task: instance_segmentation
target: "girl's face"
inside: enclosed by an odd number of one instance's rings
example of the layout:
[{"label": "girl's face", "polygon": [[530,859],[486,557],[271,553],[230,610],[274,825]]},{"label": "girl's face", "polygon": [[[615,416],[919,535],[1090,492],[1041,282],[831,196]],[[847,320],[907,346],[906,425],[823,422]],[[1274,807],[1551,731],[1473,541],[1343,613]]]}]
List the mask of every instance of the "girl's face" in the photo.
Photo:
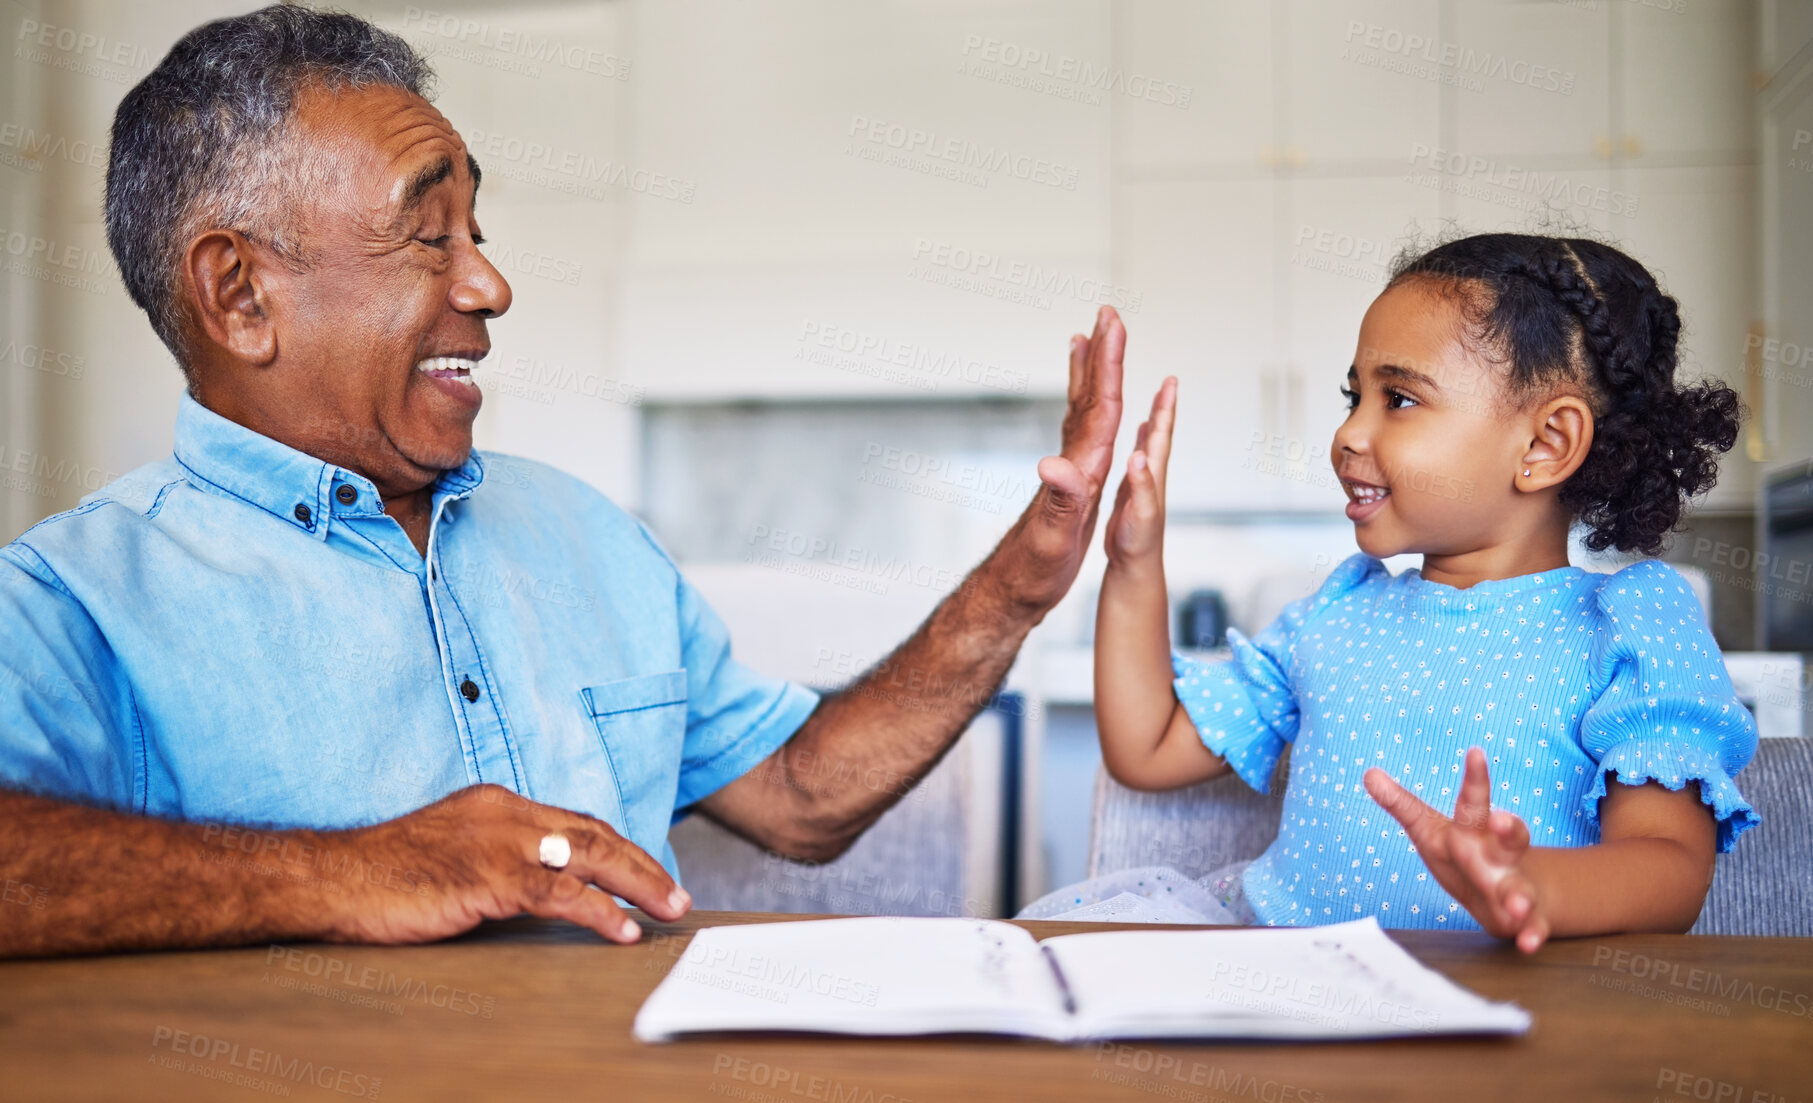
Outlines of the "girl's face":
[{"label": "girl's face", "polygon": [[1517,514],[1514,479],[1530,442],[1529,426],[1505,395],[1503,369],[1481,359],[1464,345],[1460,304],[1455,297],[1416,279],[1386,291],[1371,305],[1362,323],[1356,353],[1343,390],[1351,409],[1332,441],[1331,461],[1349,499],[1347,510],[1361,550],[1380,559],[1395,554],[1462,555],[1508,539],[1510,518]]}]

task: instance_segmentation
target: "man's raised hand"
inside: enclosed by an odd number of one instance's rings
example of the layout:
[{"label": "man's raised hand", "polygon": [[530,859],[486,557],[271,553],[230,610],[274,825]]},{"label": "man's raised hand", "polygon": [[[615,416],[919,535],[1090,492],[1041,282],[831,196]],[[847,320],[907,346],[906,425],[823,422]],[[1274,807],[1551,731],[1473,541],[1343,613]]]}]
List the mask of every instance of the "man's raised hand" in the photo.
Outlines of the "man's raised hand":
[{"label": "man's raised hand", "polygon": [[1113,448],[1122,412],[1123,357],[1126,343],[1126,330],[1113,307],[1102,306],[1090,337],[1071,337],[1067,403],[1060,454],[1042,459],[1037,467],[1042,487],[1017,530],[1019,548],[1032,562],[1015,565],[1013,586],[1021,602],[1043,609],[1055,604],[1067,591],[1081,565],[1096,522],[1101,496],[1111,469]]}]

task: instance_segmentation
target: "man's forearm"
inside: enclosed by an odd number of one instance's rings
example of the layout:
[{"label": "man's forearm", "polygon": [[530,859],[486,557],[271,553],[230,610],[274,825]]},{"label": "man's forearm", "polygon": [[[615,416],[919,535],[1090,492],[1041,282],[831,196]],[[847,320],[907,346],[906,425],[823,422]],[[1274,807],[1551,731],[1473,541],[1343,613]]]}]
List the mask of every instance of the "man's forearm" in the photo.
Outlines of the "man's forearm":
[{"label": "man's forearm", "polygon": [[825,699],[784,748],[701,803],[706,814],[757,843],[789,856],[822,860],[835,857],[932,768],[1001,683],[1027,634],[1070,589],[1092,536],[1121,414],[1121,382],[1125,332],[1114,309],[1103,306],[1091,337],[1073,336],[1062,452],[1039,461],[1040,490],[995,550],[904,644],[853,685]]},{"label": "man's forearm", "polygon": [[332,896],[348,886],[295,863],[296,854],[332,852],[322,836],[306,832],[272,832],[156,820],[0,790],[0,875],[6,886],[0,897],[0,957],[40,956],[128,949],[217,946],[326,936],[334,913]]},{"label": "man's forearm", "polygon": [[1029,631],[1049,607],[1016,591],[1012,583],[1027,553],[1015,531],[891,654],[849,686],[827,697],[790,741],[754,771],[707,802],[707,811],[775,850],[800,859],[825,860],[836,856],[931,770],[998,689]]}]

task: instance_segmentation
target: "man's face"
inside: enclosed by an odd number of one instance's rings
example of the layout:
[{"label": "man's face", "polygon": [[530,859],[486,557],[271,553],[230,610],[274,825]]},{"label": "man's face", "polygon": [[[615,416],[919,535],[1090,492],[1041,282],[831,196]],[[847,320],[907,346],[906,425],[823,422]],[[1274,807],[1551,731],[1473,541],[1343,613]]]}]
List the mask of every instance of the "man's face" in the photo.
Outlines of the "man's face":
[{"label": "man's face", "polygon": [[304,197],[313,219],[304,236],[313,263],[306,272],[282,277],[286,288],[275,322],[280,360],[301,372],[308,385],[309,415],[301,419],[299,448],[365,474],[387,497],[426,486],[439,472],[464,462],[472,447],[472,425],[483,398],[461,361],[477,361],[490,351],[485,318],[502,314],[512,302],[509,284],[475,247],[483,240],[474,212],[477,177],[462,138],[430,103],[397,87],[377,86],[335,94],[311,87],[299,100],[295,120],[310,155],[327,159],[334,184],[322,195]]}]

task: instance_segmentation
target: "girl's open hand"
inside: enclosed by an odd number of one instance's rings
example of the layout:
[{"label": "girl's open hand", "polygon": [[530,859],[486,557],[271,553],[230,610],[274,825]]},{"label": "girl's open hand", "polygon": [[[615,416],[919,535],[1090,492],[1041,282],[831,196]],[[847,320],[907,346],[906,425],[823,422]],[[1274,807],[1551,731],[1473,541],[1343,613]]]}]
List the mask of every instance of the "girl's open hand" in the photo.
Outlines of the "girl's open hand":
[{"label": "girl's open hand", "polygon": [[1155,396],[1149,418],[1139,426],[1134,450],[1129,456],[1127,472],[1120,485],[1105,536],[1105,549],[1111,562],[1120,563],[1155,555],[1162,549],[1165,509],[1164,488],[1173,428],[1177,385],[1176,377],[1167,377]]},{"label": "girl's open hand", "polygon": [[1485,752],[1476,746],[1468,751],[1462,785],[1452,818],[1440,814],[1377,767],[1367,770],[1364,780],[1368,793],[1402,825],[1435,879],[1490,933],[1501,938],[1514,939],[1522,952],[1533,953],[1548,938],[1551,928],[1541,897],[1522,864],[1531,847],[1527,825],[1513,813],[1491,809],[1489,774]]}]

